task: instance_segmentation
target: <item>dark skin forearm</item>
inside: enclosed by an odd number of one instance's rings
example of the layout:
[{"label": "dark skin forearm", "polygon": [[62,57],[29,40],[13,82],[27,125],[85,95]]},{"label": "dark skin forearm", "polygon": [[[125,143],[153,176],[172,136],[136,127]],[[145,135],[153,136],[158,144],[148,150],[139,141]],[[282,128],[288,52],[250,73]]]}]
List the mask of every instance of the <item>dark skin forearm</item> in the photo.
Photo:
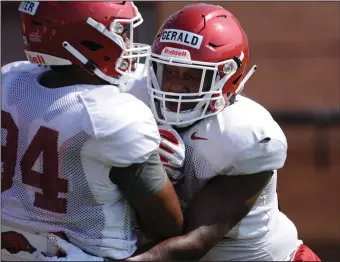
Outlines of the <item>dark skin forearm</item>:
[{"label": "dark skin forearm", "polygon": [[223,176],[214,178],[198,195],[190,204],[185,216],[186,221],[185,234],[181,236],[168,239],[160,243],[145,253],[127,259],[127,261],[160,261],[169,260],[180,261],[184,260],[189,261],[195,261],[200,259],[212,248],[241,220],[246,216],[253,206],[256,200],[270,179],[272,172],[264,172],[246,176],[229,177]]},{"label": "dark skin forearm", "polygon": [[194,229],[187,227],[186,229],[187,233],[181,236],[168,239],[156,245],[148,251],[136,256],[129,258],[128,261],[164,261],[168,260],[179,261],[196,261],[200,259],[223,238],[226,233],[244,217],[248,213],[248,209],[244,208],[243,210],[236,212],[230,216],[228,221],[220,221],[222,222],[208,225],[201,225]]},{"label": "dark skin forearm", "polygon": [[[210,231],[209,226],[201,226],[201,227],[193,231],[181,236],[168,239],[160,243],[152,248],[146,252],[136,256],[127,259],[127,261],[171,261],[196,261],[205,255],[206,250],[210,249],[216,244],[209,242],[203,240],[204,236],[207,231]],[[197,241],[197,239],[201,239],[203,241]]]}]

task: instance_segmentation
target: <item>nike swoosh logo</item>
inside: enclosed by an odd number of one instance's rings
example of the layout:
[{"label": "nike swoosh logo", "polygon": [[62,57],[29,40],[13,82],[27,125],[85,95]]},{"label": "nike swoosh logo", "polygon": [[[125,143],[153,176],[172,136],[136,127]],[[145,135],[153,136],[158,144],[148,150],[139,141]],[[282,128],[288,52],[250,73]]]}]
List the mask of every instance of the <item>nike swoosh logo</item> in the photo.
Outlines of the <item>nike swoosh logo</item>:
[{"label": "nike swoosh logo", "polygon": [[207,140],[209,139],[205,138],[197,136],[196,135],[197,132],[195,132],[191,135],[191,139],[194,140]]}]

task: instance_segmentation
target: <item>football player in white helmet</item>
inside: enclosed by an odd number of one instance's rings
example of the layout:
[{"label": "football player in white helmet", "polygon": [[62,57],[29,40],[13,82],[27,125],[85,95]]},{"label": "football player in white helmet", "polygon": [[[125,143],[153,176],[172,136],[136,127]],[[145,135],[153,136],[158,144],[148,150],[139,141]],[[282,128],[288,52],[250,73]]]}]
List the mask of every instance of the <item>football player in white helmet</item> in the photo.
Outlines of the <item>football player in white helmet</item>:
[{"label": "football player in white helmet", "polygon": [[[168,239],[156,245],[148,251],[126,260],[131,261],[169,261],[174,260],[241,261],[321,261],[298,237],[296,227],[278,208],[278,200],[276,192],[278,169],[282,168],[286,160],[287,148],[286,138],[280,127],[265,108],[250,99],[240,95],[244,85],[256,68],[252,67],[247,75],[246,70],[249,57],[248,39],[235,16],[220,6],[208,4],[191,4],[180,10],[167,19],[157,34],[153,44],[151,56],[151,66],[148,72],[148,93],[144,90],[131,90],[129,91],[150,106],[157,121],[162,124],[160,132],[167,143],[162,143],[163,148],[169,145],[173,139],[165,139],[179,134],[185,145],[185,163],[183,169],[167,166],[174,172],[168,172],[175,184],[176,191],[180,199],[185,221],[184,235]],[[104,260],[86,254],[76,247],[53,238],[52,242],[67,250],[68,256],[61,259]],[[167,165],[167,154],[161,152],[163,164]]]},{"label": "football player in white helmet", "polygon": [[134,70],[139,58],[149,56],[150,46],[133,43],[133,30],[144,21],[133,2],[35,2],[24,1],[19,6],[26,55],[29,61],[15,62],[2,67],[1,148],[2,171],[1,176],[2,201],[1,254],[4,261],[17,260],[35,260],[37,253],[56,255],[54,246],[47,243],[46,234],[52,232],[65,238],[90,253],[114,259],[123,259],[132,255],[137,249],[136,223],[151,236],[162,239],[179,235],[182,231],[183,216],[175,191],[163,168],[158,152],[161,139],[156,122],[150,109],[133,95],[119,92],[130,78],[135,77]]}]

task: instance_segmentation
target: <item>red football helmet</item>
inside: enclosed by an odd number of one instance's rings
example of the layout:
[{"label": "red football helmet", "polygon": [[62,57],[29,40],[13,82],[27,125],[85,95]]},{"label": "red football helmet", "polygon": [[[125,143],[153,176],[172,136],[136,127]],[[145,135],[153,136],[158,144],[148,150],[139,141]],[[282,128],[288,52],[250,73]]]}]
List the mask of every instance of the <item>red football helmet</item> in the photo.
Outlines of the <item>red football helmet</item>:
[{"label": "red football helmet", "polygon": [[[245,83],[255,70],[256,66],[246,75],[245,74],[249,56],[248,39],[235,16],[220,6],[209,4],[191,4],[178,11],[166,20],[157,34],[153,44],[150,60],[152,65],[148,71],[149,77],[148,86],[151,97],[151,106],[155,117],[159,122],[177,126],[187,126],[198,120],[214,115],[230,104],[231,100],[241,91]],[[201,81],[196,93],[183,93],[165,92],[162,88],[163,69],[165,65],[201,69],[202,73]],[[182,103],[193,103],[197,104],[192,110],[180,111]],[[166,108],[166,101],[176,102],[177,108],[176,112]],[[213,77],[208,84],[209,90],[203,87],[207,74]]]},{"label": "red football helmet", "polygon": [[119,86],[134,74],[133,70],[141,57],[148,57],[150,53],[150,46],[139,44],[133,42],[133,30],[143,22],[141,15],[133,2],[93,2],[51,1],[35,2],[23,1],[18,8],[21,13],[21,23],[26,56],[33,63],[48,65],[65,65],[78,64],[91,74],[95,74],[99,77],[108,82]]}]

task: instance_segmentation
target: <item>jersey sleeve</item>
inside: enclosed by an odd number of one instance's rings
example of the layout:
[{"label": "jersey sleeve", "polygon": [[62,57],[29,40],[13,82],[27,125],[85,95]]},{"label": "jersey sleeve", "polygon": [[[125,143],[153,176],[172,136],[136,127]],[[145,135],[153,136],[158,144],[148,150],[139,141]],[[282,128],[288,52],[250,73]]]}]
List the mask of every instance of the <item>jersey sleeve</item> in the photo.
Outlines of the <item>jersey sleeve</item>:
[{"label": "jersey sleeve", "polygon": [[81,98],[88,111],[88,118],[84,120],[84,130],[88,130],[94,138],[86,145],[84,154],[108,165],[118,167],[126,167],[132,164],[141,163],[145,162],[158,147],[160,142],[160,138],[157,125],[154,119],[151,111],[145,104],[129,94],[125,93],[119,93],[118,89],[112,86],[105,86],[90,91],[85,94],[82,94]]},{"label": "jersey sleeve", "polygon": [[111,181],[115,184],[119,186],[125,197],[131,201],[133,201],[144,197],[153,195],[160,191],[167,181],[167,175],[160,159],[159,154],[155,151],[146,162],[137,164],[133,164],[127,167],[122,168],[120,167],[112,167],[110,171],[109,177]]},{"label": "jersey sleeve", "polygon": [[280,127],[267,111],[263,112],[262,110],[251,118],[247,120],[247,124],[237,126],[240,127],[234,131],[229,138],[230,140],[228,144],[234,146],[230,148],[235,148],[235,154],[230,158],[231,153],[226,150],[224,152],[223,159],[230,159],[230,161],[224,161],[230,165],[226,165],[219,173],[227,175],[242,175],[253,174],[265,171],[272,171],[282,168],[285,162],[287,155],[287,141],[285,135]]},{"label": "jersey sleeve", "polygon": [[38,68],[38,66],[37,64],[33,64],[28,61],[17,61],[5,65],[1,67],[1,72],[2,74],[6,74],[10,72],[21,71],[27,71]]},{"label": "jersey sleeve", "polygon": [[[227,108],[211,120],[209,119],[203,121],[193,128],[189,134],[192,139],[187,139],[192,147],[201,154],[211,167],[212,171],[209,176],[224,175],[234,175],[253,174],[265,171],[271,171],[281,168],[285,163],[287,152],[287,143],[286,138],[282,130],[267,110],[257,103],[246,98],[241,98],[237,103]],[[203,137],[201,139],[195,140],[195,136]]]},{"label": "jersey sleeve", "polygon": [[287,154],[287,146],[286,142],[281,140],[274,137],[266,137],[261,141],[254,144],[244,151],[239,153],[232,165],[230,170],[222,171],[222,174],[231,175],[241,175],[259,173],[259,172],[276,170],[282,168],[285,162]]}]

